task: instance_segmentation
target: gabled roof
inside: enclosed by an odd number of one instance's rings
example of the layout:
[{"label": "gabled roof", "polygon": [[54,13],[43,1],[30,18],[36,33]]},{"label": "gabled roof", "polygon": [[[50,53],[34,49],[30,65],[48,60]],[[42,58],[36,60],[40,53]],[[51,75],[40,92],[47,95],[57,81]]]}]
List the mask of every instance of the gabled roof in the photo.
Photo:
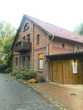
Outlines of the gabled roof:
[{"label": "gabled roof", "polygon": [[[54,25],[40,20],[30,16],[26,15],[24,15],[22,19],[23,22],[26,18],[27,19],[31,21],[35,24],[42,28],[47,34],[48,32],[48,35],[54,35],[52,36],[56,37],[67,40],[72,41],[74,42],[83,44],[83,36],[78,35],[74,33],[60,27]],[[17,33],[15,39],[11,48],[12,49],[14,45],[20,31],[21,25],[22,27],[22,21],[20,24],[19,30],[18,28]]]},{"label": "gabled roof", "polygon": [[24,15],[24,17],[30,20],[39,26],[43,29],[50,34],[54,35],[56,38],[56,36],[60,38],[72,41],[80,43],[83,43],[83,36],[78,35],[65,29],[59,27],[49,23],[47,23],[38,19],[34,18],[30,16]]}]

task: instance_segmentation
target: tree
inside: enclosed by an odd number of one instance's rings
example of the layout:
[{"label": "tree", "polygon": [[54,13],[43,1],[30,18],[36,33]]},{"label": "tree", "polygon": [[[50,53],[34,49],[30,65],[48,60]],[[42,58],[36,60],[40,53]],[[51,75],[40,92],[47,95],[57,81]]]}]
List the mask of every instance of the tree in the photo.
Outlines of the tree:
[{"label": "tree", "polygon": [[5,22],[1,22],[0,25],[0,53],[1,55],[0,60],[1,64],[4,63],[2,64],[6,64],[10,61],[8,61],[11,55],[11,48],[14,38],[16,31],[16,29],[9,23]]},{"label": "tree", "polygon": [[81,23],[75,30],[75,32],[81,35],[83,35],[83,23]]}]

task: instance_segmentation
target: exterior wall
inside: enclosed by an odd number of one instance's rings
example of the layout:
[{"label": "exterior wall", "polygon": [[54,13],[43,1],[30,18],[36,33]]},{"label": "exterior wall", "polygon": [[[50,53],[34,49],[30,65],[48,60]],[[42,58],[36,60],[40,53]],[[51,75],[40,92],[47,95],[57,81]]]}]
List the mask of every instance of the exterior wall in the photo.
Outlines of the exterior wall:
[{"label": "exterior wall", "polygon": [[60,40],[58,39],[54,41],[52,41],[50,42],[49,47],[49,55],[62,54],[68,53],[72,53],[76,52],[83,51],[83,45],[75,43],[69,42],[64,40]]},{"label": "exterior wall", "polygon": [[[34,64],[34,69],[38,71],[40,74],[41,75],[42,74],[47,80],[48,78],[48,64],[46,62],[46,58],[45,57],[47,53],[47,49],[49,42],[48,35],[39,27],[35,25],[34,28],[34,45],[33,43],[34,47],[33,46],[34,50],[34,54],[33,56]],[[39,63],[38,65],[39,59],[39,55],[43,55],[44,57],[43,61],[44,59],[44,68],[43,69],[39,69]],[[39,44],[37,44],[37,35],[39,35]]]},{"label": "exterior wall", "polygon": [[[34,34],[34,66],[37,70],[38,68],[38,55],[40,54],[44,54],[45,57],[46,54],[47,49],[46,51],[48,44],[49,40],[48,42],[48,35],[47,37],[46,33],[44,33],[41,29],[36,26],[35,25]],[[40,41],[39,39],[39,44],[37,44],[37,36],[39,33]]]},{"label": "exterior wall", "polygon": [[[46,55],[50,55],[61,54],[72,52],[77,51],[78,47],[82,50],[83,50],[83,46],[79,44],[75,43],[69,42],[65,40],[58,39],[58,38],[53,41],[49,40],[48,34],[42,29],[31,21],[27,19],[21,22],[24,22],[21,24],[21,28],[19,33],[18,38],[16,41],[16,43],[21,40],[22,40],[25,35],[25,39],[27,42],[27,35],[30,34],[30,40],[32,44],[32,47],[30,55],[30,66],[36,70],[48,80],[48,70],[49,72],[50,70],[50,75],[52,75],[52,71],[54,70],[51,71],[48,66],[49,66],[48,62],[46,60]],[[22,64],[21,66],[20,59],[20,53],[18,52],[13,51],[13,67],[15,67],[16,63],[15,65],[16,61],[15,63],[15,58],[18,57],[18,64],[17,68],[21,68]],[[43,69],[39,69],[39,55],[41,55],[42,54],[44,58],[43,61],[44,59],[44,67]],[[28,22],[30,27],[27,31],[23,32],[23,30],[25,23],[26,23]],[[39,44],[37,44],[37,35],[39,35]],[[83,64],[79,64],[81,69],[80,71],[82,70],[81,65]],[[51,65],[53,68],[55,68],[55,66],[53,67],[53,64]],[[59,62],[59,66],[60,64],[62,62]],[[63,76],[59,77],[62,78],[62,77]],[[28,52],[27,55],[28,57]],[[70,72],[69,74],[71,74]],[[51,79],[51,76],[50,77]]]},{"label": "exterior wall", "polygon": [[[25,40],[27,40],[27,35],[30,34],[30,39],[32,44],[32,48],[30,58],[31,58],[30,61],[30,66],[41,73],[43,76],[44,74],[42,73],[45,73],[45,77],[47,74],[46,75],[48,68],[45,67],[47,67],[45,60],[46,60],[45,57],[47,51],[48,41],[49,43],[48,36],[40,27],[39,27],[31,22],[27,20],[26,20],[22,23],[21,28],[18,36],[18,40],[17,38],[16,43],[19,41],[21,41],[25,35]],[[13,51],[13,67],[21,68],[22,66],[20,62],[20,53],[18,52]],[[39,69],[38,60],[39,60],[38,57],[39,54],[43,54],[44,56],[44,67],[46,68],[41,69]],[[28,21],[30,25],[30,29],[24,32],[23,33],[24,24],[28,22],[26,21]],[[40,41],[39,39],[39,44],[38,46],[36,39],[37,41],[37,36],[39,33]],[[16,66],[15,58],[18,58],[18,65]]]},{"label": "exterior wall", "polygon": [[[27,41],[29,33],[30,35],[30,40],[32,43],[33,46],[33,23],[28,20],[24,20],[21,26],[20,33],[19,31],[18,37],[15,43],[15,44],[19,41],[23,40],[23,37],[25,37],[25,41]],[[29,23],[29,27],[31,28],[27,29],[29,30],[24,32],[23,30],[24,28],[24,25],[28,22]],[[20,57],[20,53],[19,52],[15,52],[14,50],[13,54],[14,52],[14,58],[13,59],[15,59],[15,57],[21,58]],[[32,60],[33,52],[33,48],[31,51],[30,59],[31,57],[30,63],[32,67],[32,62],[33,64]],[[20,60],[19,58],[18,63],[18,68],[21,67],[22,67],[22,66],[19,60]],[[27,57],[28,55],[30,53],[27,53]],[[15,66],[15,63],[14,64]]]}]

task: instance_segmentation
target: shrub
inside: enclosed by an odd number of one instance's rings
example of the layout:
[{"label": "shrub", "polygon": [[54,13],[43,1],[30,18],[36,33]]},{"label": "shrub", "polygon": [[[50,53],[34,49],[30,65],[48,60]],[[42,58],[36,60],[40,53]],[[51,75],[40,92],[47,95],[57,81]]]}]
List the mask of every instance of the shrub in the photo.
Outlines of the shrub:
[{"label": "shrub", "polygon": [[2,73],[6,73],[7,65],[5,64],[0,64],[0,72]]},{"label": "shrub", "polygon": [[20,71],[18,69],[14,68],[14,69],[11,73],[12,76],[16,76],[17,73],[18,75]]},{"label": "shrub", "polygon": [[25,71],[23,75],[23,79],[28,80],[34,78],[36,78],[37,74],[37,72],[33,70],[29,69],[30,70],[25,70]]},{"label": "shrub", "polygon": [[17,75],[16,73],[16,79],[22,79],[23,78],[23,74],[18,73]]},{"label": "shrub", "polygon": [[21,79],[28,80],[34,78],[36,78],[37,74],[37,72],[29,68],[24,68],[20,69],[14,69],[14,71],[12,73],[13,76],[16,76],[16,79]]}]

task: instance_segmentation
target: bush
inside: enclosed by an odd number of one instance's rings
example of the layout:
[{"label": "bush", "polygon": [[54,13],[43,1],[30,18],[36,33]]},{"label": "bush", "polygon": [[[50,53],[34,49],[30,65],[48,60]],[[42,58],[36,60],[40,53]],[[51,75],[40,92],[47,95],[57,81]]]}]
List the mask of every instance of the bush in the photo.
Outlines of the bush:
[{"label": "bush", "polygon": [[19,74],[20,71],[18,69],[14,68],[14,69],[11,73],[12,76],[17,76],[15,75]]},{"label": "bush", "polygon": [[7,65],[5,64],[0,64],[0,73],[6,73]]},{"label": "bush", "polygon": [[36,78],[37,74],[37,72],[29,68],[25,68],[21,69],[14,69],[14,71],[12,73],[13,76],[16,76],[16,79],[21,79],[28,80],[34,78]]},{"label": "bush", "polygon": [[28,80],[34,78],[36,78],[37,74],[37,72],[33,70],[29,69],[30,70],[26,70],[23,75],[23,79]]},{"label": "bush", "polygon": [[16,79],[22,79],[23,77],[23,75],[19,73],[17,74],[16,75]]}]

